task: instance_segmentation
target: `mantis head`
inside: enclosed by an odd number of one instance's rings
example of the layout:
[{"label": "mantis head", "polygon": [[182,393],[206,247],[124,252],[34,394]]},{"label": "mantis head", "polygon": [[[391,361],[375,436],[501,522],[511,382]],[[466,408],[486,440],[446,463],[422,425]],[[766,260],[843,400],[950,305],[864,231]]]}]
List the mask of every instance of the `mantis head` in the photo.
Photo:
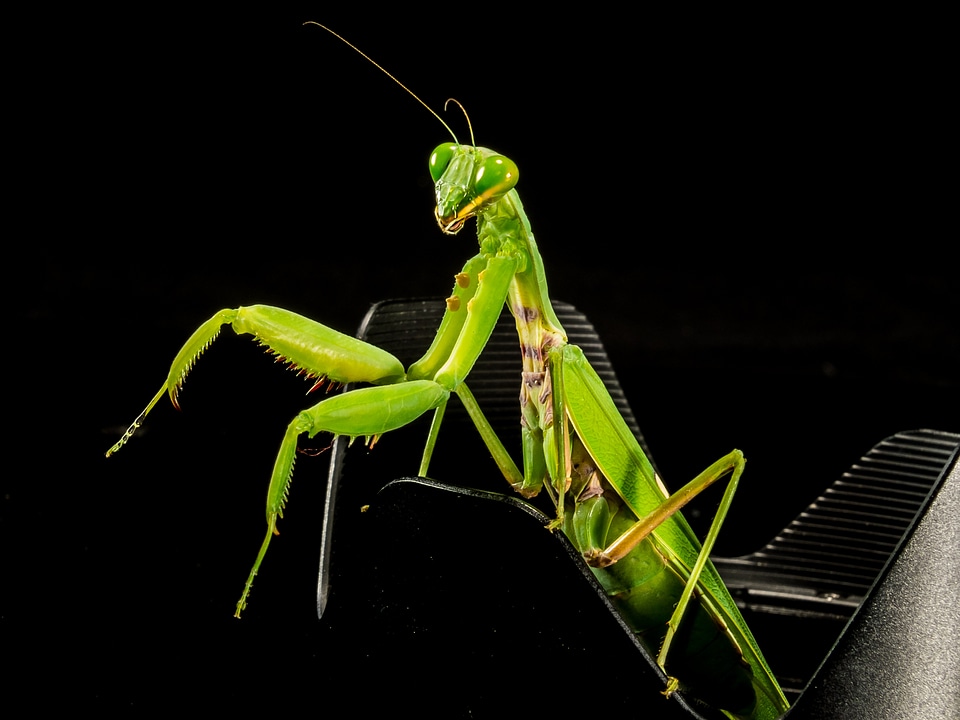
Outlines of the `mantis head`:
[{"label": "mantis head", "polygon": [[435,183],[437,202],[435,214],[441,230],[447,235],[457,234],[467,220],[495,203],[515,186],[518,179],[518,168],[513,161],[488,149],[451,143],[445,143],[438,146],[430,156],[429,165],[431,174]]},{"label": "mantis head", "polygon": [[[333,30],[315,21],[308,21],[303,24],[316,25],[340,40],[380,70],[411,96],[435,117],[454,138],[454,142],[441,144],[431,154],[429,163],[432,176],[436,186],[437,204],[435,214],[439,225],[444,234],[457,234],[467,220],[495,203],[515,186],[518,178],[518,169],[514,162],[485,148],[458,144],[454,133],[439,114],[389,72],[365,53]],[[452,102],[463,109],[462,104],[450,97],[444,107]],[[471,142],[474,134],[471,126]]]}]

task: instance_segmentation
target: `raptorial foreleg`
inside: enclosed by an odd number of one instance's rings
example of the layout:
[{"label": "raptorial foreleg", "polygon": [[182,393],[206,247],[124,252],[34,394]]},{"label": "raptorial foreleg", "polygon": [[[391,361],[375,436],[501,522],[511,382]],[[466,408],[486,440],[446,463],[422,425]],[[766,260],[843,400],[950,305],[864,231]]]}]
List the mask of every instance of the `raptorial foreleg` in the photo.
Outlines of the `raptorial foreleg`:
[{"label": "raptorial foreleg", "polygon": [[266,510],[267,532],[236,608],[237,618],[245,608],[252,585],[276,529],[277,519],[281,517],[289,491],[299,435],[307,434],[310,438],[321,432],[347,436],[352,440],[359,437],[373,441],[384,433],[405,426],[427,411],[445,405],[450,393],[432,380],[420,380],[379,387],[363,388],[326,399],[297,415],[288,426],[275,461],[268,492]]},{"label": "raptorial foreleg", "polygon": [[164,394],[168,394],[174,406],[179,408],[178,393],[197,359],[217,337],[224,325],[229,325],[238,334],[249,334],[291,368],[320,382],[326,379],[335,383],[362,382],[385,384],[401,380],[404,376],[403,366],[393,355],[375,346],[339,332],[291,311],[267,305],[254,305],[235,309],[225,309],[216,313],[193,333],[175,357],[164,384],[120,439],[106,452],[107,458],[125,445]]}]

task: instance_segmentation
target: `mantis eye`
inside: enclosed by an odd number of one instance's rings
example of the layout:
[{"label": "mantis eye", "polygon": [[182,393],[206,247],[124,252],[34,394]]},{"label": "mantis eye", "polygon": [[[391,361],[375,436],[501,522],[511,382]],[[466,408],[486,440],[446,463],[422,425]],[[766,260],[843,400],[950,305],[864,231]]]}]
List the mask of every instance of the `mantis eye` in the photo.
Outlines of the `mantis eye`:
[{"label": "mantis eye", "polygon": [[452,159],[459,146],[453,143],[445,143],[438,146],[431,154],[429,161],[430,172],[433,179],[434,183],[438,182]]},{"label": "mantis eye", "polygon": [[509,191],[516,185],[519,175],[517,165],[507,157],[495,155],[487,158],[477,172],[475,177],[474,188],[477,195],[484,203],[497,199]]}]

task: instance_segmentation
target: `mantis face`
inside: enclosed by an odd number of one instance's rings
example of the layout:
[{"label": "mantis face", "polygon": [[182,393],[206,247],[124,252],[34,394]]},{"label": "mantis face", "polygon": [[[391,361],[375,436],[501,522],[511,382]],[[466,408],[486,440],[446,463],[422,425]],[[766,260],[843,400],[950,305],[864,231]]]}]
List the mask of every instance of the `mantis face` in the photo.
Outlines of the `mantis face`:
[{"label": "mantis face", "polygon": [[468,218],[472,217],[493,204],[514,187],[518,179],[518,169],[514,162],[485,148],[459,145],[454,143],[445,143],[437,147],[430,156],[429,164],[431,174],[435,183],[437,203],[435,214],[441,230],[446,234],[452,235],[458,233]]}]

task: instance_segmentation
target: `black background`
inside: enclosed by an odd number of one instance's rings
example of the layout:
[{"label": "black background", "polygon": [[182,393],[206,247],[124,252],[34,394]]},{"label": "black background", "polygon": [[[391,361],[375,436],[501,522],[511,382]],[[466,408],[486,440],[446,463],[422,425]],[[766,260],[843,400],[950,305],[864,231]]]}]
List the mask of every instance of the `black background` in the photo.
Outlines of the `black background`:
[{"label": "black background", "polygon": [[[209,708],[279,706],[403,709],[445,717],[490,716],[514,693],[554,711],[613,677],[603,697],[629,707],[662,701],[629,682],[634,662],[612,622],[595,618],[561,585],[565,562],[540,561],[538,540],[517,540],[485,513],[444,518],[437,534],[346,527],[336,558],[358,583],[340,582],[323,622],[313,616],[313,592],[325,459],[300,461],[288,509],[243,621],[232,619],[233,607],[263,534],[263,493],[281,432],[304,401],[302,381],[272,366],[250,342],[225,335],[199,363],[182,396],[183,414],[158,405],[142,438],[108,461],[102,455],[160,386],[171,358],[190,332],[217,309],[259,302],[281,305],[352,333],[372,301],[398,296],[443,296],[474,247],[470,229],[451,240],[436,230],[426,158],[447,132],[403,91],[341,42],[301,21],[315,18],[342,33],[438,110],[454,95],[470,114],[477,142],[511,156],[521,168],[519,190],[540,245],[552,294],[575,304],[595,322],[668,484],[677,485],[735,446],[751,461],[718,551],[728,556],[757,548],[873,444],[895,431],[923,427],[958,431],[956,226],[948,212],[945,52],[936,17],[621,15],[597,10],[560,15],[472,9],[316,7],[215,16],[169,10],[37,16],[10,24],[23,38],[10,75],[13,162],[9,243],[8,405],[16,414],[0,513],[5,561],[0,617],[7,655],[18,660],[11,681],[37,683],[36,703],[149,708],[193,702]],[[452,481],[501,490],[494,465],[476,457]],[[382,551],[418,569],[397,586],[376,578]],[[469,135],[460,112],[441,113],[463,142]],[[423,437],[413,432],[381,442],[416,445]],[[369,497],[393,474],[369,477]],[[428,496],[409,512],[431,516]]]}]

